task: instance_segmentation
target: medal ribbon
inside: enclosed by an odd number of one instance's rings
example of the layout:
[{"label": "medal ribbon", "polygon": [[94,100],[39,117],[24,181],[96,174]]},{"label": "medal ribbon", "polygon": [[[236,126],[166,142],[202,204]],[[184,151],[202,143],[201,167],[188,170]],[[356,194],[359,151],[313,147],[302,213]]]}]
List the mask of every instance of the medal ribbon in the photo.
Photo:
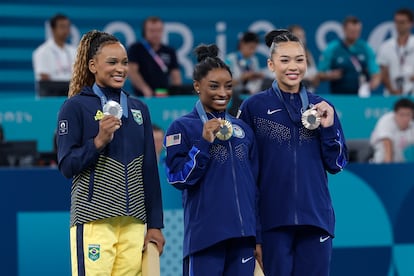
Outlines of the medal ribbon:
[{"label": "medal ribbon", "polygon": [[[199,99],[196,103],[196,109],[199,116],[203,123],[204,125],[208,120],[208,118],[203,106],[202,105]],[[225,120],[231,122],[231,121],[227,112],[225,112]]]},{"label": "medal ribbon", "polygon": [[[93,92],[100,98],[101,102],[102,110],[103,108],[103,107],[107,102],[108,101],[106,96],[104,94],[99,86],[95,83],[94,84],[92,88],[93,88]],[[127,97],[125,93],[121,90],[120,97],[120,104],[122,108],[124,118],[128,118],[127,99]]]},{"label": "medal ribbon", "polygon": [[[302,85],[299,93],[302,105],[301,112],[302,113],[306,111],[308,109],[309,105],[309,101],[305,87]],[[290,113],[289,109],[286,104],[282,95],[282,93],[279,88],[275,79],[272,84],[272,87],[275,93],[278,97],[283,103],[288,111],[291,118],[293,121],[293,119]]]}]

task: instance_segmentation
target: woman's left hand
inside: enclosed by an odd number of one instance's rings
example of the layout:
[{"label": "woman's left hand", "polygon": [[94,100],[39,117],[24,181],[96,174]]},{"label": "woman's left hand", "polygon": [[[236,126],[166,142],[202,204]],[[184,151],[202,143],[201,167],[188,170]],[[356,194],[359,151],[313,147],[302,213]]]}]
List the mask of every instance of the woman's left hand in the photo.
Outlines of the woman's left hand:
[{"label": "woman's left hand", "polygon": [[147,246],[148,243],[151,242],[155,243],[159,252],[160,256],[162,254],[164,245],[165,244],[165,240],[162,233],[160,229],[153,228],[149,228],[151,229],[148,229],[144,240],[144,246],[143,250],[145,250]]},{"label": "woman's left hand", "polygon": [[326,102],[325,100],[314,105],[314,110],[315,108],[318,112],[321,118],[321,126],[326,128],[332,126],[334,122],[334,111],[333,107]]}]

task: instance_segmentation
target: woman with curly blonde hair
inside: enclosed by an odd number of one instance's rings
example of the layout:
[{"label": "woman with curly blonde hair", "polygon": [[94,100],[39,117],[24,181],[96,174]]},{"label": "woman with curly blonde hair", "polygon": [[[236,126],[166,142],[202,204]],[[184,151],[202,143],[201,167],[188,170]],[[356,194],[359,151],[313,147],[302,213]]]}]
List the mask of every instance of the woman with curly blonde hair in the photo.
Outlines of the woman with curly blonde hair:
[{"label": "woman with curly blonde hair", "polygon": [[150,242],[154,242],[161,254],[165,240],[160,230],[163,226],[162,204],[158,171],[152,131],[152,126],[147,106],[139,100],[131,97],[122,89],[127,76],[128,62],[126,50],[116,37],[107,33],[94,30],[84,35],[80,42],[74,66],[74,70],[67,99],[60,109],[58,121],[58,159],[59,169],[65,177],[72,178],[71,201],[71,226],[70,233],[71,245],[72,275],[140,275],[142,250]]}]

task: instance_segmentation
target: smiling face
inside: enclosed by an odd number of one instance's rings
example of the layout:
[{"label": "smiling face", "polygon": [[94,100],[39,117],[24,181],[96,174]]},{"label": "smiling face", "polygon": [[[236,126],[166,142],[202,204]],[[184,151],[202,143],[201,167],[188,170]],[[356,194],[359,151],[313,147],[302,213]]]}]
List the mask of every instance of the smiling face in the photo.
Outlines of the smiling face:
[{"label": "smiling face", "polygon": [[227,69],[223,68],[217,68],[212,70],[203,78],[199,81],[194,81],[194,86],[195,90],[199,92],[199,97],[201,102],[205,108],[206,112],[219,111],[225,111],[230,100],[232,95],[232,78],[230,74]]},{"label": "smiling face", "polygon": [[279,86],[282,91],[294,93],[299,91],[300,84],[305,74],[307,65],[306,60],[305,52],[303,46],[299,43],[290,41],[288,42],[279,43],[277,47],[271,57],[271,59],[268,59],[268,67],[271,71],[275,73],[275,77],[277,81]]},{"label": "smiling face", "polygon": [[121,43],[117,42],[104,45],[101,48],[93,58],[89,62],[89,69],[95,76],[95,80],[98,85],[102,87],[110,87],[118,89],[122,88],[125,82],[127,76],[128,70],[128,59],[126,51],[124,47]]}]

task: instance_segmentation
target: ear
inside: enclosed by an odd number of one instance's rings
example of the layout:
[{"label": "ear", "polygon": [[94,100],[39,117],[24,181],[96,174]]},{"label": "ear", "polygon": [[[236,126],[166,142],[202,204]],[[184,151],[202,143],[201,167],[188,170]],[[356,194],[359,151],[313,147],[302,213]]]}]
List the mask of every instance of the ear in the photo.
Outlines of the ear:
[{"label": "ear", "polygon": [[88,67],[90,71],[92,74],[96,74],[97,71],[96,68],[94,59],[90,59],[88,63]]},{"label": "ear", "polygon": [[194,81],[193,84],[194,89],[198,95],[200,92],[200,83],[198,81]]},{"label": "ear", "polygon": [[272,72],[274,72],[274,64],[272,60],[271,59],[267,59],[267,63],[268,69]]}]

